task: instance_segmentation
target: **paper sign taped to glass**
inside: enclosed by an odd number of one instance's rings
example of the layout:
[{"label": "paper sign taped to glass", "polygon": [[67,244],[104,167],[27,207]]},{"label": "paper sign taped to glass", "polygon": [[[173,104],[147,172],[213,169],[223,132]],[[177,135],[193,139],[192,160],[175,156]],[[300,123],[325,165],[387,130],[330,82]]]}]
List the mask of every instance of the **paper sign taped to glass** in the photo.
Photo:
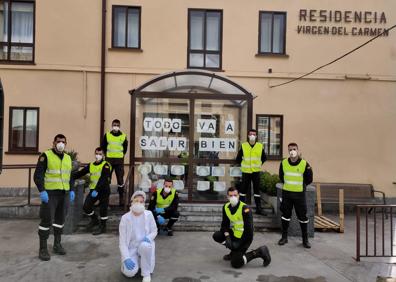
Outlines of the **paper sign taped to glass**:
[{"label": "paper sign taped to glass", "polygon": [[199,151],[222,152],[233,152],[237,151],[237,140],[234,138],[199,138]]},{"label": "paper sign taped to glass", "polygon": [[156,136],[141,136],[139,141],[140,147],[143,150],[164,151],[164,150],[175,151],[186,151],[187,149],[187,139],[184,137],[168,137],[160,136],[162,137]]}]

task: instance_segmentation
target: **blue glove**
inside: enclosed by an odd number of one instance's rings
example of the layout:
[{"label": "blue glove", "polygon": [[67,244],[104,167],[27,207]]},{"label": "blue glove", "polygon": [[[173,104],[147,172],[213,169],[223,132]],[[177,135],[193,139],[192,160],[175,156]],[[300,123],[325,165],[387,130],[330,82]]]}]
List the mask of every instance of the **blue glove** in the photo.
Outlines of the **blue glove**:
[{"label": "blue glove", "polygon": [[91,193],[91,197],[95,198],[98,194],[99,193],[95,190],[94,189]]},{"label": "blue glove", "polygon": [[43,191],[41,192],[40,193],[40,198],[43,203],[48,203],[49,199],[47,191]]},{"label": "blue glove", "polygon": [[129,258],[125,260],[124,263],[125,267],[129,270],[132,270],[135,266],[135,264],[132,259]]},{"label": "blue glove", "polygon": [[75,196],[75,192],[74,191],[70,191],[70,201],[73,202],[74,202]]},{"label": "blue glove", "polygon": [[164,208],[155,208],[156,213],[159,214],[165,213],[165,212]]},{"label": "blue glove", "polygon": [[143,238],[143,242],[147,242],[147,243],[151,244],[151,243],[150,239],[146,236]]},{"label": "blue glove", "polygon": [[165,219],[160,215],[158,215],[157,218],[159,224],[162,225],[165,223]]}]

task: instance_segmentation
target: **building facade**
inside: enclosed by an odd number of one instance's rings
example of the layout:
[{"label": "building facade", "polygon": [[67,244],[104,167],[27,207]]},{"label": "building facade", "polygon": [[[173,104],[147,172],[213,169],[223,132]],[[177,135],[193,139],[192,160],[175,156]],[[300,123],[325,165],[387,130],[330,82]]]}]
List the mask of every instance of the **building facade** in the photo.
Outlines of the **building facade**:
[{"label": "building facade", "polygon": [[[158,1],[106,0],[98,1],[0,0],[0,74],[5,96],[4,141],[4,164],[35,164],[39,153],[51,146],[53,137],[60,132],[68,137],[67,148],[77,151],[80,162],[90,162],[104,132],[109,129],[113,118],[121,119],[121,128],[132,142],[134,152],[126,159],[138,167],[144,156],[178,159],[175,163],[185,167],[186,174],[179,179],[189,200],[223,200],[222,186],[231,186],[236,177],[229,174],[240,143],[245,140],[248,125],[259,130],[259,140],[265,144],[269,159],[263,168],[276,174],[281,159],[287,156],[287,143],[298,142],[303,157],[313,166],[315,182],[370,183],[391,197],[396,197],[396,152],[393,148],[396,140],[396,29],[387,30],[396,24],[396,3],[392,1],[361,1],[357,4],[343,1],[260,1],[190,0]],[[157,77],[180,71],[200,72],[186,87],[161,85],[133,104],[134,90]],[[191,117],[191,100],[186,94],[184,103],[173,103],[174,95],[161,98],[164,92],[179,92],[197,94],[231,95],[233,85],[244,89],[253,102],[250,111],[236,99],[216,100],[204,95],[194,107],[195,115]],[[199,167],[220,166],[224,166],[225,175],[214,175],[219,194],[213,198],[194,192],[207,189],[209,179],[196,177]],[[142,144],[142,137],[170,137],[185,138],[186,146],[170,150],[169,143],[160,150]],[[0,178],[0,187],[26,186],[26,171],[5,169]],[[210,149],[222,161],[194,161],[211,157],[200,153],[203,139],[195,138],[198,132],[200,138],[214,138],[217,143]],[[352,53],[306,77],[281,86],[276,86],[299,77],[343,55],[378,35],[376,39]],[[164,118],[190,124],[185,132],[164,128]],[[211,74],[226,84],[217,88],[202,81]],[[146,119],[161,119],[162,127],[157,132],[154,127],[144,128]],[[154,165],[172,165],[154,161],[148,176],[152,182],[156,180]],[[137,168],[134,172],[136,188],[145,178]],[[230,142],[231,149],[224,153],[219,142]],[[227,135],[226,126],[236,125],[231,135]],[[141,104],[148,99],[157,99],[156,104]],[[199,131],[199,118],[205,128]],[[182,152],[187,152],[187,164]]]}]

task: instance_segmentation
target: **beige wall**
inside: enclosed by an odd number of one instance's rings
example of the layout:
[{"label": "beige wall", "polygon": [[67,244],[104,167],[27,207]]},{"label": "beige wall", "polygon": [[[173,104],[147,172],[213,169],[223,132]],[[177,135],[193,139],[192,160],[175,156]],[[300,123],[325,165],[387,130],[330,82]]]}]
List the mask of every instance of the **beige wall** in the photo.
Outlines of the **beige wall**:
[{"label": "beige wall", "polygon": [[[145,1],[109,0],[107,8],[107,49],[105,129],[109,128],[112,119],[117,118],[122,122],[121,128],[129,135],[130,101],[128,90],[137,87],[154,76],[166,72],[187,68],[187,8],[223,9],[223,74],[250,90],[256,97],[254,101],[254,114],[284,114],[284,156],[288,141],[294,141],[300,144],[303,155],[314,168],[315,181],[372,183],[389,195],[396,197],[396,187],[391,183],[396,180],[396,153],[393,147],[396,142],[396,128],[393,123],[396,118],[396,29],[387,37],[380,38],[333,65],[323,69],[306,79],[278,88],[268,87],[304,73],[337,57],[369,39],[369,37],[297,35],[298,9],[308,9],[385,11],[388,24],[366,25],[370,27],[389,27],[396,22],[396,1],[359,1],[359,8],[356,3],[341,1],[267,1],[251,0],[248,5],[239,0],[208,1]],[[66,1],[62,2],[43,0],[36,3],[36,55],[35,66],[0,65],[0,75],[5,91],[5,151],[8,151],[8,114],[10,106],[40,106],[40,131],[39,150],[43,151],[50,146],[53,136],[62,131],[68,138],[68,147],[77,150],[81,161],[87,162],[92,159],[92,150],[99,144],[100,90],[100,50],[101,12],[100,1]],[[111,50],[111,8],[113,4],[142,6],[142,52]],[[258,39],[258,14],[260,10],[287,11],[287,28],[286,51],[289,57],[257,57]],[[23,186],[27,181],[27,172],[17,172],[4,171],[0,178],[0,186]],[[4,164],[35,163],[38,155],[4,155]],[[345,79],[345,75],[367,76],[372,77],[370,81]],[[276,173],[279,162],[272,161],[263,166]],[[268,68],[272,68],[273,74],[268,74]]]}]

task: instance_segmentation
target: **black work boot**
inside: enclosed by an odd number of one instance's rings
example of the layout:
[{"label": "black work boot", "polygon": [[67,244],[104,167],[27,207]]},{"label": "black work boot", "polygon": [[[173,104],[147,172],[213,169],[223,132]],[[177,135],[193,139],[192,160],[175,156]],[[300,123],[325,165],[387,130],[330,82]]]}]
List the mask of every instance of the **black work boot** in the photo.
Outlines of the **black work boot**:
[{"label": "black work boot", "polygon": [[231,259],[231,253],[227,254],[223,256],[223,260],[228,261],[232,260]]},{"label": "black work boot", "polygon": [[48,251],[47,244],[47,239],[42,239],[40,238],[40,239],[39,258],[44,261],[49,261],[50,259],[50,255]]},{"label": "black work boot", "polygon": [[94,214],[90,216],[91,219],[89,223],[87,224],[86,229],[87,232],[92,232],[93,228],[99,224],[99,222],[98,218],[96,214]]},{"label": "black work boot", "polygon": [[105,233],[106,233],[107,230],[106,225],[106,220],[101,220],[100,224],[98,225],[97,225],[92,234],[95,235],[99,235]]},{"label": "black work boot", "polygon": [[124,206],[124,185],[120,185],[122,186],[118,186],[119,201],[119,205],[120,207]]},{"label": "black work boot", "polygon": [[173,230],[169,228],[167,228],[167,235],[169,236],[173,236]]},{"label": "black work boot", "polygon": [[54,253],[61,255],[65,255],[66,253],[66,252],[61,244],[61,234],[54,234],[54,242],[53,249]]},{"label": "black work boot", "polygon": [[245,254],[247,262],[248,262],[256,258],[262,258],[263,260],[263,266],[265,267],[269,265],[271,261],[271,257],[268,249],[265,245],[258,248]]},{"label": "black work boot", "polygon": [[256,214],[257,214],[265,216],[267,215],[263,210],[261,206],[261,197],[256,197],[255,195],[254,200],[255,198],[256,210]]},{"label": "black work boot", "polygon": [[300,223],[300,225],[302,233],[303,247],[308,249],[311,248],[311,244],[309,242],[308,238],[307,225],[309,224],[305,223]]},{"label": "black work boot", "polygon": [[278,241],[278,245],[286,245],[284,244],[288,243],[288,233],[289,221],[282,219],[282,236],[280,240]]}]

